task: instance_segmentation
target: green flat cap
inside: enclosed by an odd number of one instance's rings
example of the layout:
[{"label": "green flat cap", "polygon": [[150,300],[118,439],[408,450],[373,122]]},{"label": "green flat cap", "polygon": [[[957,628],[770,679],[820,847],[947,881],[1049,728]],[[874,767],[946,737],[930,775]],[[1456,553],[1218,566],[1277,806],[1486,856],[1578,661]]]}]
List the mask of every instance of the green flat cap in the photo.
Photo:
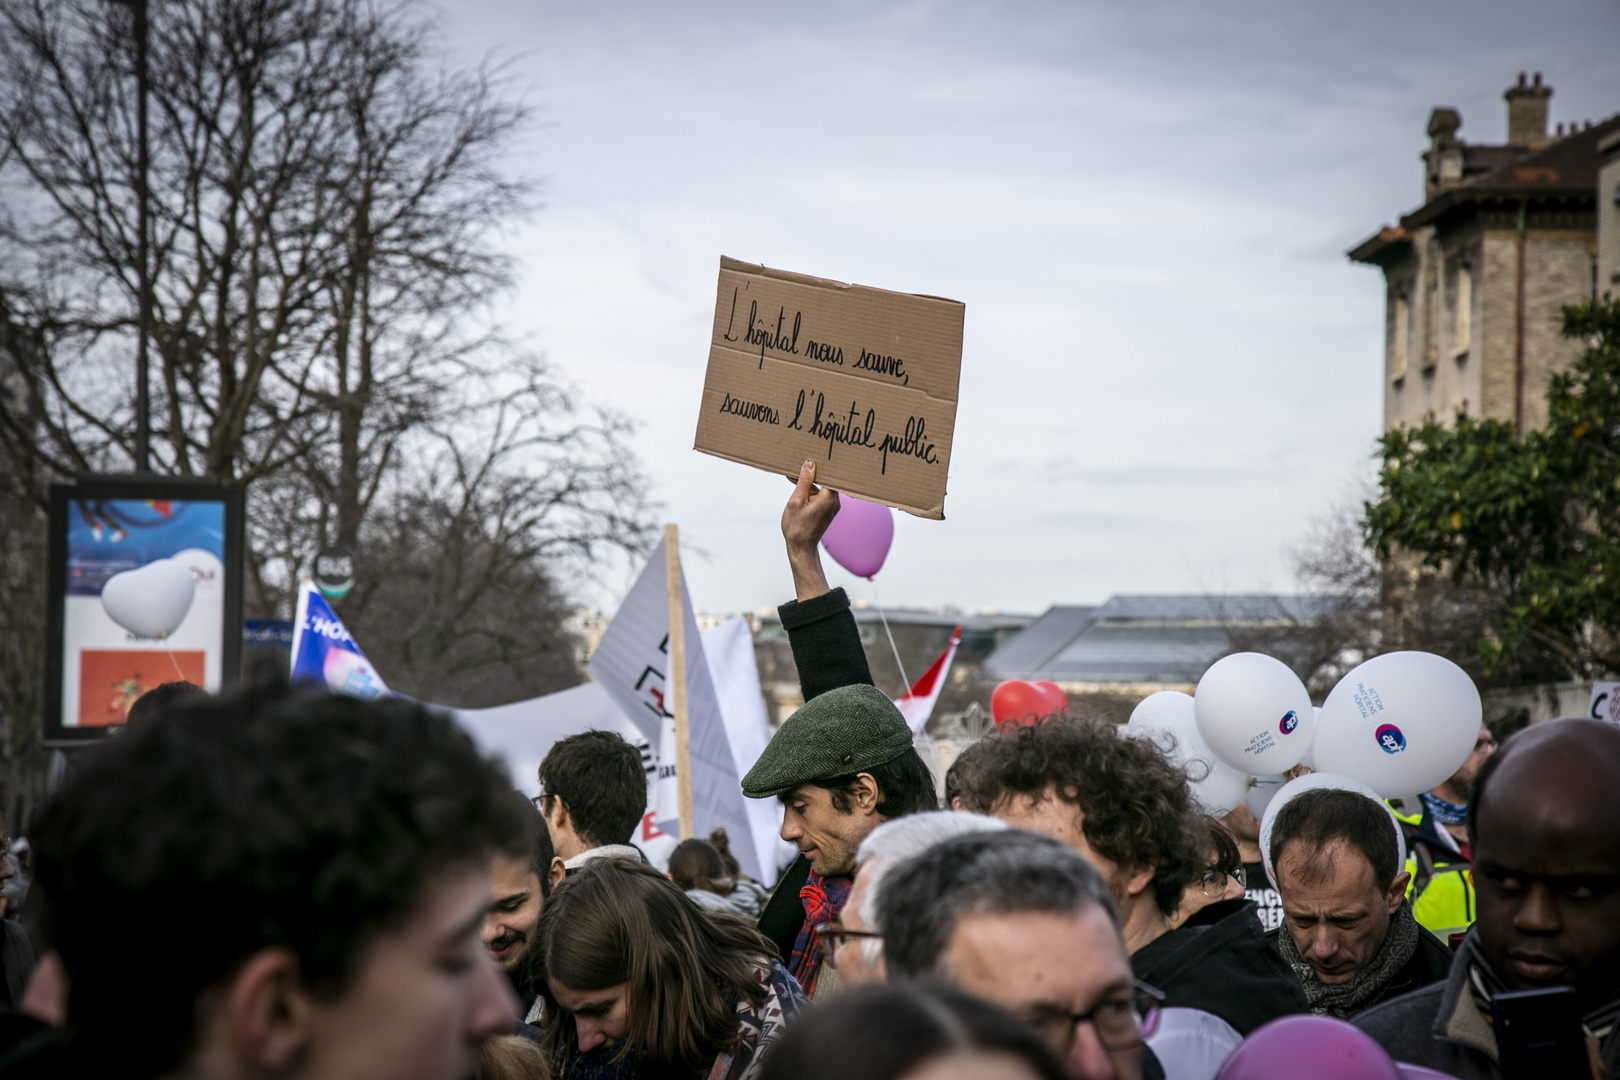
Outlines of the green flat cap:
[{"label": "green flat cap", "polygon": [[899,710],[885,694],[870,684],[856,684],[821,693],[793,713],[781,726],[741,783],[744,795],[750,798],[767,798],[783,794],[804,783],[867,771],[897,758],[912,747],[912,734]]}]

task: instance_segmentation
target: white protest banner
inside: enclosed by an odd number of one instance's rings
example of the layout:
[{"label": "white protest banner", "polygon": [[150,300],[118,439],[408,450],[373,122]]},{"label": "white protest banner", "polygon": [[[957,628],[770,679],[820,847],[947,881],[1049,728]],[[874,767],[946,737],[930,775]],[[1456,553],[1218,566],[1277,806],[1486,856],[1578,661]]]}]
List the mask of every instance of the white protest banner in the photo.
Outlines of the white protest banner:
[{"label": "white protest banner", "polygon": [[[768,742],[770,730],[757,664],[752,630],[747,619],[740,614],[702,633],[702,644],[739,777],[752,768]],[[773,879],[777,867],[785,864],[797,854],[796,847],[780,839],[782,804],[776,799],[744,799],[757,857],[767,873],[765,881]]]},{"label": "white protest banner", "polygon": [[1620,682],[1606,681],[1594,682],[1590,701],[1588,717],[1620,724],[1620,695],[1616,695],[1620,688]]},{"label": "white protest banner", "polygon": [[[666,721],[674,721],[667,688],[669,608],[663,544],[659,545],[611,621],[587,667],[595,680],[651,744],[663,746]],[[760,880],[766,876],[755,845],[740,842],[754,834],[735,761],[683,575],[682,590],[686,649],[686,689],[689,735],[694,835],[705,838],[712,829],[723,826],[737,841],[732,850],[746,874]],[[660,829],[673,833],[678,827],[673,804],[660,794],[655,803]],[[660,780],[673,778],[672,764],[661,755],[659,763]]]},{"label": "white protest banner", "polygon": [[806,459],[816,459],[818,483],[924,517],[942,519],[958,395],[965,307],[958,301],[871,288],[763,267],[722,257],[701,409],[693,445],[700,451],[795,478]]}]

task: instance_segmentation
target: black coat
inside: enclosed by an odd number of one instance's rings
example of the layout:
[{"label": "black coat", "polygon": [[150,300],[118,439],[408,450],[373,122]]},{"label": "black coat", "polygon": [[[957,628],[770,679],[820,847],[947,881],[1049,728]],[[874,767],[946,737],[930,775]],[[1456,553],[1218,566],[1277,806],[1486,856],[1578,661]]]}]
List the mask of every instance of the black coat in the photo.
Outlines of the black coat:
[{"label": "black coat", "polygon": [[1167,1006],[1200,1009],[1218,1016],[1245,1037],[1259,1025],[1282,1016],[1308,1011],[1303,987],[1262,930],[1252,901],[1235,898],[1206,906],[1184,924],[1140,948],[1131,958],[1135,977],[1165,993]]},{"label": "black coat", "polygon": [[[1448,946],[1428,930],[1418,926],[1418,943],[1412,957],[1396,973],[1379,994],[1362,1005],[1359,1014],[1383,1002],[1438,982],[1444,982],[1449,975],[1454,954]],[[1272,947],[1280,952],[1278,935],[1287,931],[1286,924],[1269,932],[1266,936]]]},{"label": "black coat", "polygon": [[[846,592],[840,588],[805,602],[789,601],[778,608],[779,616],[788,636],[805,701],[843,685],[874,684]],[[783,962],[787,964],[804,921],[804,910],[798,894],[809,876],[809,861],[798,855],[782,875],[758,920],[759,931],[775,943]]]}]

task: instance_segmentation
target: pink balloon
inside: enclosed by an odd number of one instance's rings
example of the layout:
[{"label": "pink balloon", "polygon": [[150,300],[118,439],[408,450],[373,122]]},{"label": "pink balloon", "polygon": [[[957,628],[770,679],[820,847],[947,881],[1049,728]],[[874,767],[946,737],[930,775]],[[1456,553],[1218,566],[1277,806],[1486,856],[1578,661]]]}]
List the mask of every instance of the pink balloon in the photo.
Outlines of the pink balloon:
[{"label": "pink balloon", "polygon": [[825,532],[821,542],[830,556],[852,574],[870,579],[882,568],[892,543],[894,527],[891,509],[885,505],[870,502],[841,493],[839,511]]},{"label": "pink balloon", "polygon": [[1259,1027],[1226,1059],[1215,1080],[1295,1080],[1304,1076],[1316,1080],[1401,1080],[1401,1073],[1385,1051],[1368,1035],[1343,1020],[1305,1014],[1282,1017]]}]

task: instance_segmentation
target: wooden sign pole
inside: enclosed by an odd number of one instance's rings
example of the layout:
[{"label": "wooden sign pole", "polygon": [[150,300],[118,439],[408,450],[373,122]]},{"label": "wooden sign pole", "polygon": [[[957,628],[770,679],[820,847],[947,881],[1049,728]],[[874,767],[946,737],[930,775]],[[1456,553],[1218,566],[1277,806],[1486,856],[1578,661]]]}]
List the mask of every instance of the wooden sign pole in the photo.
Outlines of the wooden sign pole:
[{"label": "wooden sign pole", "polygon": [[666,524],[664,530],[666,575],[669,617],[669,681],[674,722],[680,840],[689,839],[693,833],[693,817],[684,631],[685,627],[681,569],[678,546],[678,527],[674,524]]}]

